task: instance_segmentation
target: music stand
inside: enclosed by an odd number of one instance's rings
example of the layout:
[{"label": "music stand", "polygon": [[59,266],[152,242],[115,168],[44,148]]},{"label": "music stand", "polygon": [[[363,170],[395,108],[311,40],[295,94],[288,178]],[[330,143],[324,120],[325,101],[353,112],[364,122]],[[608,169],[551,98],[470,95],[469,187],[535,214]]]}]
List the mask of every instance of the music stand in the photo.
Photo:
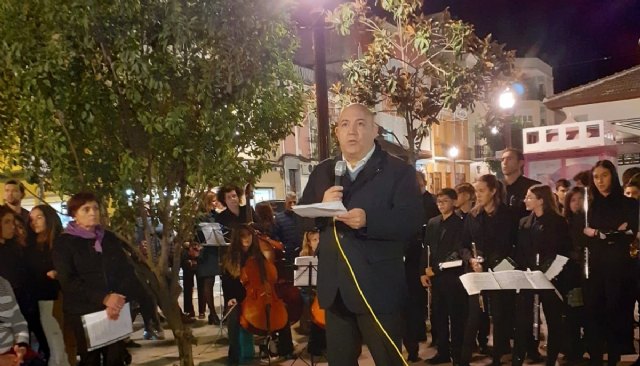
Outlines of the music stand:
[{"label": "music stand", "polygon": [[[295,258],[294,265],[295,270],[294,273],[294,286],[305,288],[310,296],[312,288],[317,286],[317,274],[318,258],[313,256],[303,256]],[[290,365],[294,365],[299,360],[309,365],[302,357],[302,351]],[[308,351],[309,343],[307,340],[307,346],[306,348],[310,358],[311,366],[315,366],[314,356]],[[311,309],[311,301],[309,301],[307,306]],[[307,321],[311,322],[311,318]],[[308,336],[311,337],[311,332]]]},{"label": "music stand", "polygon": [[[224,253],[221,247],[228,247],[230,244],[226,242],[222,230],[222,225],[214,222],[202,222],[198,224],[199,229],[198,238],[202,246],[213,247],[218,247],[218,264],[220,269],[222,266],[222,257]],[[209,310],[219,313],[219,317],[221,320],[219,325],[218,334],[216,338],[216,342],[224,336],[224,330],[225,332],[223,321],[225,305],[221,285],[220,286],[220,292],[218,293],[219,309],[216,310],[214,304],[214,309]],[[214,281],[214,289],[215,287],[215,279]]]}]

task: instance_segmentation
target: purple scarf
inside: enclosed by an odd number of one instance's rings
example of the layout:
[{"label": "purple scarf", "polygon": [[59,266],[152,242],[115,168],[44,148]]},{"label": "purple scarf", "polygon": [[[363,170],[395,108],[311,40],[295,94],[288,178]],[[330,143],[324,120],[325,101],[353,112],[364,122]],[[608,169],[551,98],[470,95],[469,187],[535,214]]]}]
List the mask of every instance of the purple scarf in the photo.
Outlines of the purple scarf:
[{"label": "purple scarf", "polygon": [[101,225],[97,225],[94,231],[90,231],[78,226],[76,222],[72,220],[68,225],[64,232],[66,233],[86,239],[95,239],[94,250],[98,253],[102,253],[102,241],[104,237],[105,233],[104,229]]}]

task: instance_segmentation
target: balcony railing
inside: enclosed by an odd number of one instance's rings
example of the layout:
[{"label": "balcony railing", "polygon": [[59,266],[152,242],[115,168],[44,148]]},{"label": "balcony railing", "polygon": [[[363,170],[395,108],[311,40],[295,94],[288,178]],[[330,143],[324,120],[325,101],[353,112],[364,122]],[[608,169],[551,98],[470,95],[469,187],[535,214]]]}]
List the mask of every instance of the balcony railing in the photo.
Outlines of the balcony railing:
[{"label": "balcony railing", "polygon": [[523,129],[523,153],[530,153],[596,147],[610,145],[615,145],[615,126],[611,123],[600,120],[590,121],[564,124],[529,128]]}]

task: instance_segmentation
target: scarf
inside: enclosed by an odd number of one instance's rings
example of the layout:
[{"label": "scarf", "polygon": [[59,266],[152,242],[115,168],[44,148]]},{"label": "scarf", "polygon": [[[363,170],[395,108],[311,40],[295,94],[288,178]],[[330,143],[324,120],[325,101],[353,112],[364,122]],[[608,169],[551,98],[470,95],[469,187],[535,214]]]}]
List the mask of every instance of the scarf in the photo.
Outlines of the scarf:
[{"label": "scarf", "polygon": [[100,225],[96,225],[95,230],[91,231],[85,229],[77,225],[76,221],[71,221],[68,225],[64,232],[66,233],[86,239],[95,239],[94,250],[98,253],[102,253],[102,241],[104,237],[105,233],[104,228]]}]

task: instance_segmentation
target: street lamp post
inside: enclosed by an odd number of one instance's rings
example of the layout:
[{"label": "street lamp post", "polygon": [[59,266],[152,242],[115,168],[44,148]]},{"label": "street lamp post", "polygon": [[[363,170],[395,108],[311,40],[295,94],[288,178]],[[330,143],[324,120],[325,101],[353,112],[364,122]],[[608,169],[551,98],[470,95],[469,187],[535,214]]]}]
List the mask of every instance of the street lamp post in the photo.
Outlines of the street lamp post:
[{"label": "street lamp post", "polygon": [[456,146],[452,146],[448,151],[448,155],[452,160],[453,158],[453,178],[452,180],[454,188],[457,183],[456,170],[456,159],[459,154],[459,150]]},{"label": "street lamp post", "polygon": [[[515,98],[515,94],[508,87],[505,91],[500,94],[498,102],[499,107],[503,110],[511,110],[514,106],[516,101]],[[512,147],[511,125],[511,121],[506,121],[504,124],[504,132],[505,136],[504,137],[505,145],[507,148]]]},{"label": "street lamp post", "polygon": [[328,103],[328,93],[326,69],[325,46],[325,23],[324,18],[321,14],[314,23],[313,30],[313,38],[315,61],[314,72],[316,87],[316,103],[318,130],[318,144],[319,160],[322,161],[329,158],[329,126]]}]

